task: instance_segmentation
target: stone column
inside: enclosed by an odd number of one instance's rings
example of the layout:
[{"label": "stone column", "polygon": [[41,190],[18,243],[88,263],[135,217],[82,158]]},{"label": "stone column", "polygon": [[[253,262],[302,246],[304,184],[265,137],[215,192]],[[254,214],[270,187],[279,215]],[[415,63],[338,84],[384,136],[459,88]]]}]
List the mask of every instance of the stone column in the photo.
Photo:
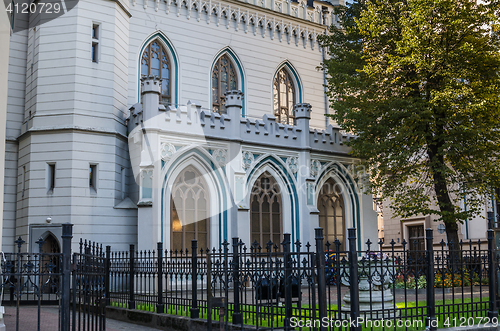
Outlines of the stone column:
[{"label": "stone column", "polygon": [[311,158],[309,148],[309,139],[310,135],[309,130],[309,123],[311,115],[311,105],[307,103],[302,103],[294,105],[294,114],[296,122],[296,128],[301,130],[298,133],[298,138],[303,149],[299,152],[299,167],[297,175],[298,192],[299,200],[299,215],[298,215],[300,231],[300,240],[303,242],[314,242],[314,228],[318,227],[318,219],[313,199],[308,202],[308,180],[310,176],[310,163]]},{"label": "stone column", "polygon": [[158,142],[158,136],[156,131],[150,129],[158,127],[159,122],[154,118],[159,115],[158,111],[161,91],[161,84],[158,76],[150,76],[141,78],[142,97],[143,125],[141,144],[142,144],[140,160],[140,176],[144,178],[140,179],[140,200],[138,204],[138,222],[140,225],[138,228],[138,250],[150,250],[155,249],[155,244],[161,236],[159,228],[158,216],[156,211],[159,206],[158,184],[160,167],[158,163],[160,160],[157,148]]},{"label": "stone column", "polygon": [[239,134],[240,121],[242,108],[243,98],[243,93],[238,90],[233,90],[225,92],[225,105],[227,114],[230,118],[230,125],[231,131],[228,135],[234,135]]},{"label": "stone column", "polygon": [[311,110],[312,108],[310,104],[306,103],[300,103],[294,105],[294,114],[296,121],[296,126],[301,129],[300,137],[301,145],[304,147],[309,147],[309,123],[311,116]]},{"label": "stone column", "polygon": [[227,114],[230,119],[229,125],[226,126],[227,131],[225,136],[230,137],[237,138],[236,141],[231,142],[228,151],[228,160],[230,160],[230,164],[226,168],[227,176],[232,196],[234,203],[228,212],[229,216],[228,222],[230,226],[229,233],[230,237],[235,237],[239,235],[238,223],[240,206],[237,198],[238,194],[237,190],[243,189],[240,184],[240,178],[244,176],[244,172],[241,172],[241,143],[238,142],[240,138],[241,116],[243,100],[243,93],[238,90],[233,90],[225,92],[225,105]]},{"label": "stone column", "polygon": [[151,76],[141,78],[142,97],[143,121],[145,122],[151,119],[158,114],[158,110],[161,91],[161,86],[159,77],[150,75]]}]

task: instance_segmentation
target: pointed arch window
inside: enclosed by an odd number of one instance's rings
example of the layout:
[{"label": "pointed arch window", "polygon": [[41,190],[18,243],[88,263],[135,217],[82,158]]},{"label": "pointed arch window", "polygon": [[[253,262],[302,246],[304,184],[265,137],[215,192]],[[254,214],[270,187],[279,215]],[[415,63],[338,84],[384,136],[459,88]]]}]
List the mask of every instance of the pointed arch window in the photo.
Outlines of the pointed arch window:
[{"label": "pointed arch window", "polygon": [[293,107],[296,102],[295,88],[294,83],[289,72],[283,66],[278,72],[275,77],[273,86],[274,102],[274,111],[277,122],[285,124],[294,125],[294,120]]},{"label": "pointed arch window", "polygon": [[[344,202],[339,188],[333,180],[329,179],[323,186],[318,199],[319,219],[319,227],[323,228],[325,242],[327,241],[332,244],[337,239],[341,242],[340,250],[345,250],[345,215]],[[331,249],[335,249],[335,246],[331,246]]]},{"label": "pointed arch window", "polygon": [[217,60],[213,68],[212,75],[212,111],[220,113],[226,113],[225,104],[225,92],[238,89],[238,78],[237,73],[235,67],[233,63],[227,54],[224,54]]},{"label": "pointed arch window", "polygon": [[271,175],[266,172],[257,179],[252,189],[251,196],[251,242],[257,241],[264,248],[270,240],[279,247],[283,231],[282,216],[282,201],[279,186]]},{"label": "pointed arch window", "polygon": [[183,170],[177,178],[172,188],[171,205],[171,250],[180,250],[191,249],[191,241],[195,238],[198,242],[198,247],[205,249],[209,247],[209,196],[206,183],[200,173],[194,168],[190,166]]},{"label": "pointed arch window", "polygon": [[160,77],[161,83],[161,94],[160,103],[167,105],[171,104],[171,83],[172,69],[169,54],[161,42],[158,39],[154,39],[143,51],[141,58],[141,77],[152,75]]}]

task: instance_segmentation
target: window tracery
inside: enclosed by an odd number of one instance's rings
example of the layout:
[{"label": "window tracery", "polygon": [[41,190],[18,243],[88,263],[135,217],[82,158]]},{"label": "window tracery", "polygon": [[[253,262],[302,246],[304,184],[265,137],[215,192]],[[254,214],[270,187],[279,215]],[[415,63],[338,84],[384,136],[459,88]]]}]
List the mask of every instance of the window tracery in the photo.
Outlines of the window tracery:
[{"label": "window tracery", "polygon": [[294,125],[294,120],[293,107],[296,102],[295,89],[294,83],[288,71],[284,67],[280,69],[276,75],[273,86],[274,98],[274,111],[277,122],[285,124]]},{"label": "window tracery", "polygon": [[277,245],[279,250],[283,232],[282,217],[282,206],[280,188],[272,176],[266,172],[257,179],[252,189],[251,198],[251,242],[257,241],[263,248],[270,241]]},{"label": "window tracery", "polygon": [[168,52],[159,40],[155,38],[144,50],[141,57],[141,77],[153,75],[159,77],[161,82],[161,93],[160,102],[167,105],[171,104],[171,78],[172,72],[171,64]]},{"label": "window tracery", "polygon": [[209,247],[209,196],[206,183],[200,173],[194,168],[190,166],[181,172],[177,178],[172,188],[171,203],[171,250],[191,250],[191,241],[195,238],[198,242],[198,247],[205,249]]},{"label": "window tracery", "polygon": [[238,79],[235,67],[233,63],[227,54],[224,54],[217,60],[213,68],[212,73],[212,111],[220,113],[226,113],[225,104],[225,92],[238,89]]}]

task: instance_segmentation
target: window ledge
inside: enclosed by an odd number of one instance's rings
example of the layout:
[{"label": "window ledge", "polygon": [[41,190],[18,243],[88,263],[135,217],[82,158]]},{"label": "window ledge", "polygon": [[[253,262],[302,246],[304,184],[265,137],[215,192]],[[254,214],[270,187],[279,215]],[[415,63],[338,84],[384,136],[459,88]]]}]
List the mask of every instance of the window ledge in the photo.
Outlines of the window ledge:
[{"label": "window ledge", "polygon": [[138,209],[138,204],[136,204],[128,197],[127,197],[121,201],[121,202],[112,208],[116,209]]},{"label": "window ledge", "polygon": [[153,206],[151,205],[153,204],[151,200],[142,200],[137,203],[138,208],[139,207],[149,206]]}]

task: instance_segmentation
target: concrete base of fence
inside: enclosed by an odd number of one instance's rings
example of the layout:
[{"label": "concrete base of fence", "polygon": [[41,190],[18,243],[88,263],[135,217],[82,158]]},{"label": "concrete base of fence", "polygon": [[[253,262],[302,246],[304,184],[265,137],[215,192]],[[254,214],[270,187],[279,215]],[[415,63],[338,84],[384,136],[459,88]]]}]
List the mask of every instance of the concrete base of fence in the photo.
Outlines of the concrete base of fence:
[{"label": "concrete base of fence", "polygon": [[[188,317],[182,316],[155,313],[143,311],[111,307],[106,307],[106,318],[118,320],[167,331],[206,331],[208,326],[207,320],[202,319],[193,319]],[[227,324],[226,331],[247,330],[255,330],[255,327],[245,326],[244,325],[243,330],[240,325]],[[213,330],[219,330],[220,326],[218,322],[213,321]]]},{"label": "concrete base of fence", "polygon": [[480,326],[474,326],[460,327],[456,327],[439,329],[436,331],[465,331],[463,330],[470,331],[498,331],[500,330],[500,326],[494,327],[496,326],[482,325]]}]

